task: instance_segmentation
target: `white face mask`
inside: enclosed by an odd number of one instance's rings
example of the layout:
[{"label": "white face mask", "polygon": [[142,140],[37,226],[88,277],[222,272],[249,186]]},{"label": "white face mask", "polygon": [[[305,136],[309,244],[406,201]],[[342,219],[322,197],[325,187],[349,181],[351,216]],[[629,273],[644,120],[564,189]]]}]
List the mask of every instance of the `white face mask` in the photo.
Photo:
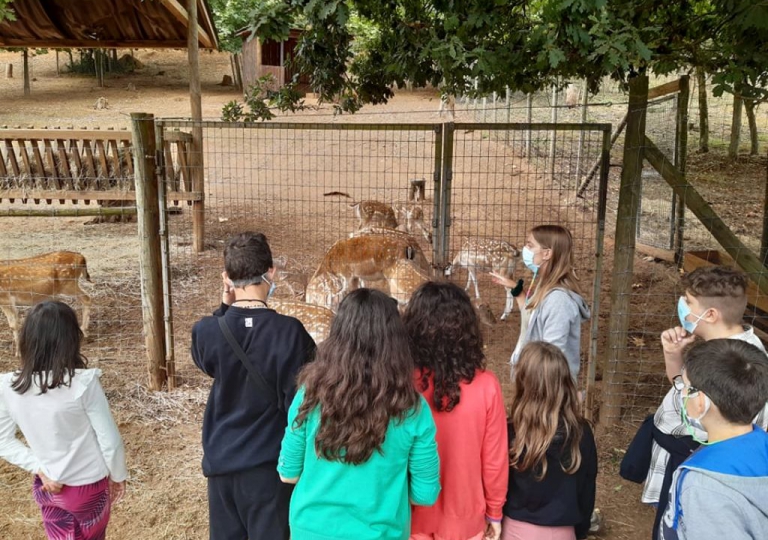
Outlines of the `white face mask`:
[{"label": "white face mask", "polygon": [[708,412],[711,406],[711,401],[708,396],[704,395],[705,401],[705,408],[701,415],[694,418],[689,416],[686,405],[690,398],[687,396],[683,396],[682,392],[678,393],[682,420],[690,436],[696,441],[703,445],[711,444],[702,440],[696,436],[695,429],[706,433],[707,431],[701,422],[701,420]]}]

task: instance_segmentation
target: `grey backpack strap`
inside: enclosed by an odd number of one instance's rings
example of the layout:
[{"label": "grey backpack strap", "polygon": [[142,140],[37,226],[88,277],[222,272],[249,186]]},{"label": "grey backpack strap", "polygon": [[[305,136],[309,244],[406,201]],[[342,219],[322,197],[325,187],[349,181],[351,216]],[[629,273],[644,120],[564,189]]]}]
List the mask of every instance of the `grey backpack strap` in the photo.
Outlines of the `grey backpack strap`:
[{"label": "grey backpack strap", "polygon": [[279,399],[275,388],[271,387],[257,368],[253,366],[245,353],[234,337],[223,316],[217,317],[219,326],[223,334],[234,353],[249,373],[250,377],[269,400],[276,405],[279,410],[283,411],[284,409]]}]

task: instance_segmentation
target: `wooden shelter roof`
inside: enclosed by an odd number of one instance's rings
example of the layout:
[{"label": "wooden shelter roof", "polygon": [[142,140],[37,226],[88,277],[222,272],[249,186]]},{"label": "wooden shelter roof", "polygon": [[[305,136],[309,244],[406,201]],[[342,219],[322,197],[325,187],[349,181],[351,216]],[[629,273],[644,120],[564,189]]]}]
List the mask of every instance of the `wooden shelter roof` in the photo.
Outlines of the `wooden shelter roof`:
[{"label": "wooden shelter roof", "polygon": [[[187,48],[188,19],[187,10],[188,0],[14,0],[9,6],[14,10],[17,21],[0,21],[0,47],[51,48]],[[196,0],[198,5],[199,43],[200,48],[216,49],[218,45],[216,32],[210,10],[205,0]]]}]

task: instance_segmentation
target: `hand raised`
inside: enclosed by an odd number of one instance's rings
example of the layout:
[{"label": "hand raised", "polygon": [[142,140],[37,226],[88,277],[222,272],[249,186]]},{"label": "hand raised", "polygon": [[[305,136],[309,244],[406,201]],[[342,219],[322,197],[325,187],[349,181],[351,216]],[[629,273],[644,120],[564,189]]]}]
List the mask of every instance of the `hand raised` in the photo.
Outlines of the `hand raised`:
[{"label": "hand raised", "polygon": [[682,354],[682,352],[687,346],[695,341],[695,335],[688,333],[685,329],[680,326],[677,326],[664,331],[661,335],[661,341],[664,352],[668,354]]}]

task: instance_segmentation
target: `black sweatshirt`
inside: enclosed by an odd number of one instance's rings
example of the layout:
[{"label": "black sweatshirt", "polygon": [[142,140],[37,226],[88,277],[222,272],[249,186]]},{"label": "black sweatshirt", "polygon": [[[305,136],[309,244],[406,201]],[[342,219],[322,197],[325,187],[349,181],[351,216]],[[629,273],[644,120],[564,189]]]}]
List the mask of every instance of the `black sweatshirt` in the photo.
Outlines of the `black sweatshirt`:
[{"label": "black sweatshirt", "polygon": [[[296,391],[296,376],[301,367],[314,356],[315,343],[297,319],[281,315],[270,309],[248,309],[223,305],[210,317],[205,317],[196,323],[192,330],[192,356],[197,366],[214,379],[204,416],[202,437],[204,454],[202,466],[205,477],[234,473],[277,462],[287,420],[287,413]],[[221,331],[216,316],[223,315],[233,335],[268,384],[273,385],[283,406],[281,412],[273,400],[259,392],[259,388],[232,350]]]},{"label": "black sweatshirt", "polygon": [[[583,435],[580,443],[581,465],[575,474],[570,475],[563,472],[561,464],[563,438],[556,438],[548,450],[546,455],[548,467],[546,476],[540,481],[536,481],[532,470],[518,472],[510,467],[507,501],[504,507],[504,515],[512,519],[542,526],[574,526],[577,539],[586,538],[595,501],[597,466],[597,454],[593,433],[586,421],[583,425]],[[508,428],[510,447],[514,438],[514,427],[510,424]]]}]

